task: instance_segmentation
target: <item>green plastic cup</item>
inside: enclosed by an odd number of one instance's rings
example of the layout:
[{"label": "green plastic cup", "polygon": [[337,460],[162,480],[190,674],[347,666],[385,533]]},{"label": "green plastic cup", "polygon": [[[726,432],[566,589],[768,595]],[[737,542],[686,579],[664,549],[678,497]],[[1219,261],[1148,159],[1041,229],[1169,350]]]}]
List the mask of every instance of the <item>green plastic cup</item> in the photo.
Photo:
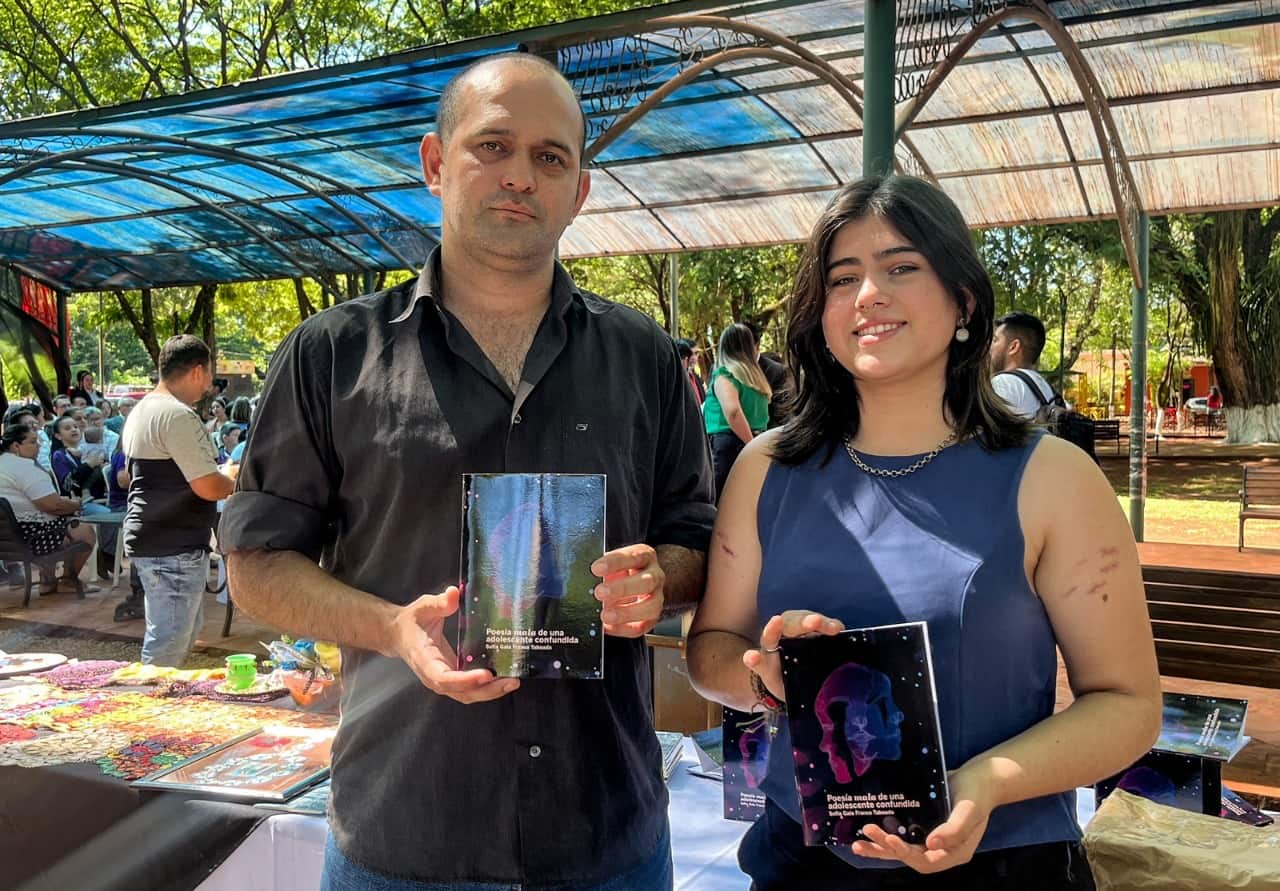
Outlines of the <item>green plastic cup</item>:
[{"label": "green plastic cup", "polygon": [[226,657],[227,681],[229,687],[234,690],[245,690],[251,687],[256,679],[256,656],[252,654],[234,654]]}]

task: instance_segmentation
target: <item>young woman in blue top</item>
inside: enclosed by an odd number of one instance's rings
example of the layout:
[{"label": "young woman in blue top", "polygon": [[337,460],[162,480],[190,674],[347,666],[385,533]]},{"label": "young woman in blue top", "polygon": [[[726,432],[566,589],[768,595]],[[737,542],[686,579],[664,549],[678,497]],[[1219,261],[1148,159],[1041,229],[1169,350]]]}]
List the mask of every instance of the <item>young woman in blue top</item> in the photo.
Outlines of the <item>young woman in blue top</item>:
[{"label": "young woman in blue top", "polygon": [[[992,337],[993,291],[959,210],[941,191],[918,179],[864,179],[841,190],[818,220],[804,252],[789,308],[787,347],[797,386],[794,420],[753,440],[736,463],[721,500],[709,558],[708,588],[690,632],[688,658],[692,680],[704,695],[740,710],[756,710],[784,696],[777,650],[780,639],[910,621],[928,623],[952,805],[951,817],[917,846],[869,825],[851,848],[804,847],[790,740],[785,719],[769,751],[766,813],[745,836],[738,859],[758,891],[891,888],[1088,889],[1094,885],[1079,846],[1073,791],[1134,763],[1154,741],[1161,719],[1158,674],[1134,539],[1108,483],[1085,453],[1064,440],[1041,434],[1011,414],[991,388],[987,356]],[[1057,647],[1076,699],[1055,715]]]}]

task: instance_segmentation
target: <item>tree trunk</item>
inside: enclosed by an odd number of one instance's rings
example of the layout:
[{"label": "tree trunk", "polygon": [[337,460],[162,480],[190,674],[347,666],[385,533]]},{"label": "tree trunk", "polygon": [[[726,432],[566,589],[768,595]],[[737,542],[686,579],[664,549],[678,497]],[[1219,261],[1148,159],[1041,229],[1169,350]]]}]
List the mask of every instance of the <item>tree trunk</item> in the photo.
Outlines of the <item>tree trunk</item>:
[{"label": "tree trunk", "polygon": [[140,290],[141,316],[133,307],[124,292],[120,291],[115,292],[119,304],[123,313],[151,358],[153,365],[158,365],[160,347],[156,332],[151,289],[144,288]]},{"label": "tree trunk", "polygon": [[1280,289],[1275,288],[1280,260],[1272,257],[1272,248],[1280,229],[1280,212],[1273,211],[1267,223],[1262,222],[1262,210],[1224,212],[1188,219],[1190,251],[1179,244],[1166,220],[1153,229],[1153,242],[1164,260],[1203,341],[1208,344],[1218,385],[1223,396],[1229,443],[1273,441],[1280,439],[1275,413],[1280,401]]},{"label": "tree trunk", "polygon": [[1230,444],[1269,443],[1280,443],[1280,403],[1268,405],[1257,405],[1247,408],[1225,407],[1225,415],[1227,430],[1226,442]]}]

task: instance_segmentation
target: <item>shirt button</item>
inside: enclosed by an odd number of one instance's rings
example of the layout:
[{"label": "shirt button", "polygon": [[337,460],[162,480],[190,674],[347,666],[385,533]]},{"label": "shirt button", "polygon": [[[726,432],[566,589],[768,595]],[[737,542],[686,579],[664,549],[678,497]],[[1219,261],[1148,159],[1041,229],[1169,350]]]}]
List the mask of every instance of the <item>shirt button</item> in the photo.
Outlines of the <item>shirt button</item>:
[{"label": "shirt button", "polygon": [[520,413],[513,416],[513,424],[520,424],[522,420]]},{"label": "shirt button", "polygon": [[542,748],[538,745],[532,745],[529,749],[529,753],[530,757],[535,759],[540,757],[542,753]]}]

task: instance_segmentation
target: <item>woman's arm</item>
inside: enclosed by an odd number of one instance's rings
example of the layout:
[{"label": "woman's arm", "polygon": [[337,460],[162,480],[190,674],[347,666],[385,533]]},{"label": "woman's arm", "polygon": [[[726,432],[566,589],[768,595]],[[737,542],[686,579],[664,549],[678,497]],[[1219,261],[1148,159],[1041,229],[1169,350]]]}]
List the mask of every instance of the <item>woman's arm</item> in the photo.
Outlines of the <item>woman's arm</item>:
[{"label": "woman's arm", "polygon": [[784,697],[779,656],[761,649],[775,650],[781,638],[817,633],[835,634],[844,627],[838,622],[805,610],[792,610],[770,619],[756,643],[758,621],[756,602],[762,559],[756,517],[758,497],[771,461],[769,452],[777,434],[767,432],[746,447],[733,466],[720,501],[708,559],[707,588],[690,628],[686,659],[694,687],[702,696],[747,713],[761,707],[751,684],[751,673],[758,674],[769,692],[782,701]]},{"label": "woman's arm", "polygon": [[78,513],[81,509],[81,505],[78,500],[61,496],[57,494],[50,494],[37,498],[31,499],[33,505],[39,510],[50,515],[61,516],[68,516]]},{"label": "woman's arm", "polygon": [[1028,463],[1019,495],[1019,510],[1028,539],[1028,574],[1048,613],[1076,699],[1070,707],[974,760],[995,775],[1003,804],[1091,784],[1130,765],[1148,749],[1158,735],[1161,716],[1161,695],[1154,643],[1136,546],[1129,526],[1105,477],[1083,452],[1064,440],[1045,436]]},{"label": "woman's arm", "polygon": [[715,394],[720,403],[723,414],[732,431],[745,443],[750,443],[755,437],[741,407],[738,392],[728,377],[723,374],[715,378],[713,385]]},{"label": "woman's arm", "polygon": [[1068,708],[968,761],[951,775],[953,810],[950,820],[927,838],[925,848],[911,847],[871,826],[870,843],[855,843],[854,853],[902,861],[922,872],[934,872],[969,860],[995,807],[1092,784],[1127,767],[1147,751],[1158,735],[1161,713],[1159,674],[1134,538],[1108,482],[1084,452],[1064,440],[1045,435],[1028,462],[1017,502],[1027,545],[1025,569],[1048,613],[1076,699]]}]

